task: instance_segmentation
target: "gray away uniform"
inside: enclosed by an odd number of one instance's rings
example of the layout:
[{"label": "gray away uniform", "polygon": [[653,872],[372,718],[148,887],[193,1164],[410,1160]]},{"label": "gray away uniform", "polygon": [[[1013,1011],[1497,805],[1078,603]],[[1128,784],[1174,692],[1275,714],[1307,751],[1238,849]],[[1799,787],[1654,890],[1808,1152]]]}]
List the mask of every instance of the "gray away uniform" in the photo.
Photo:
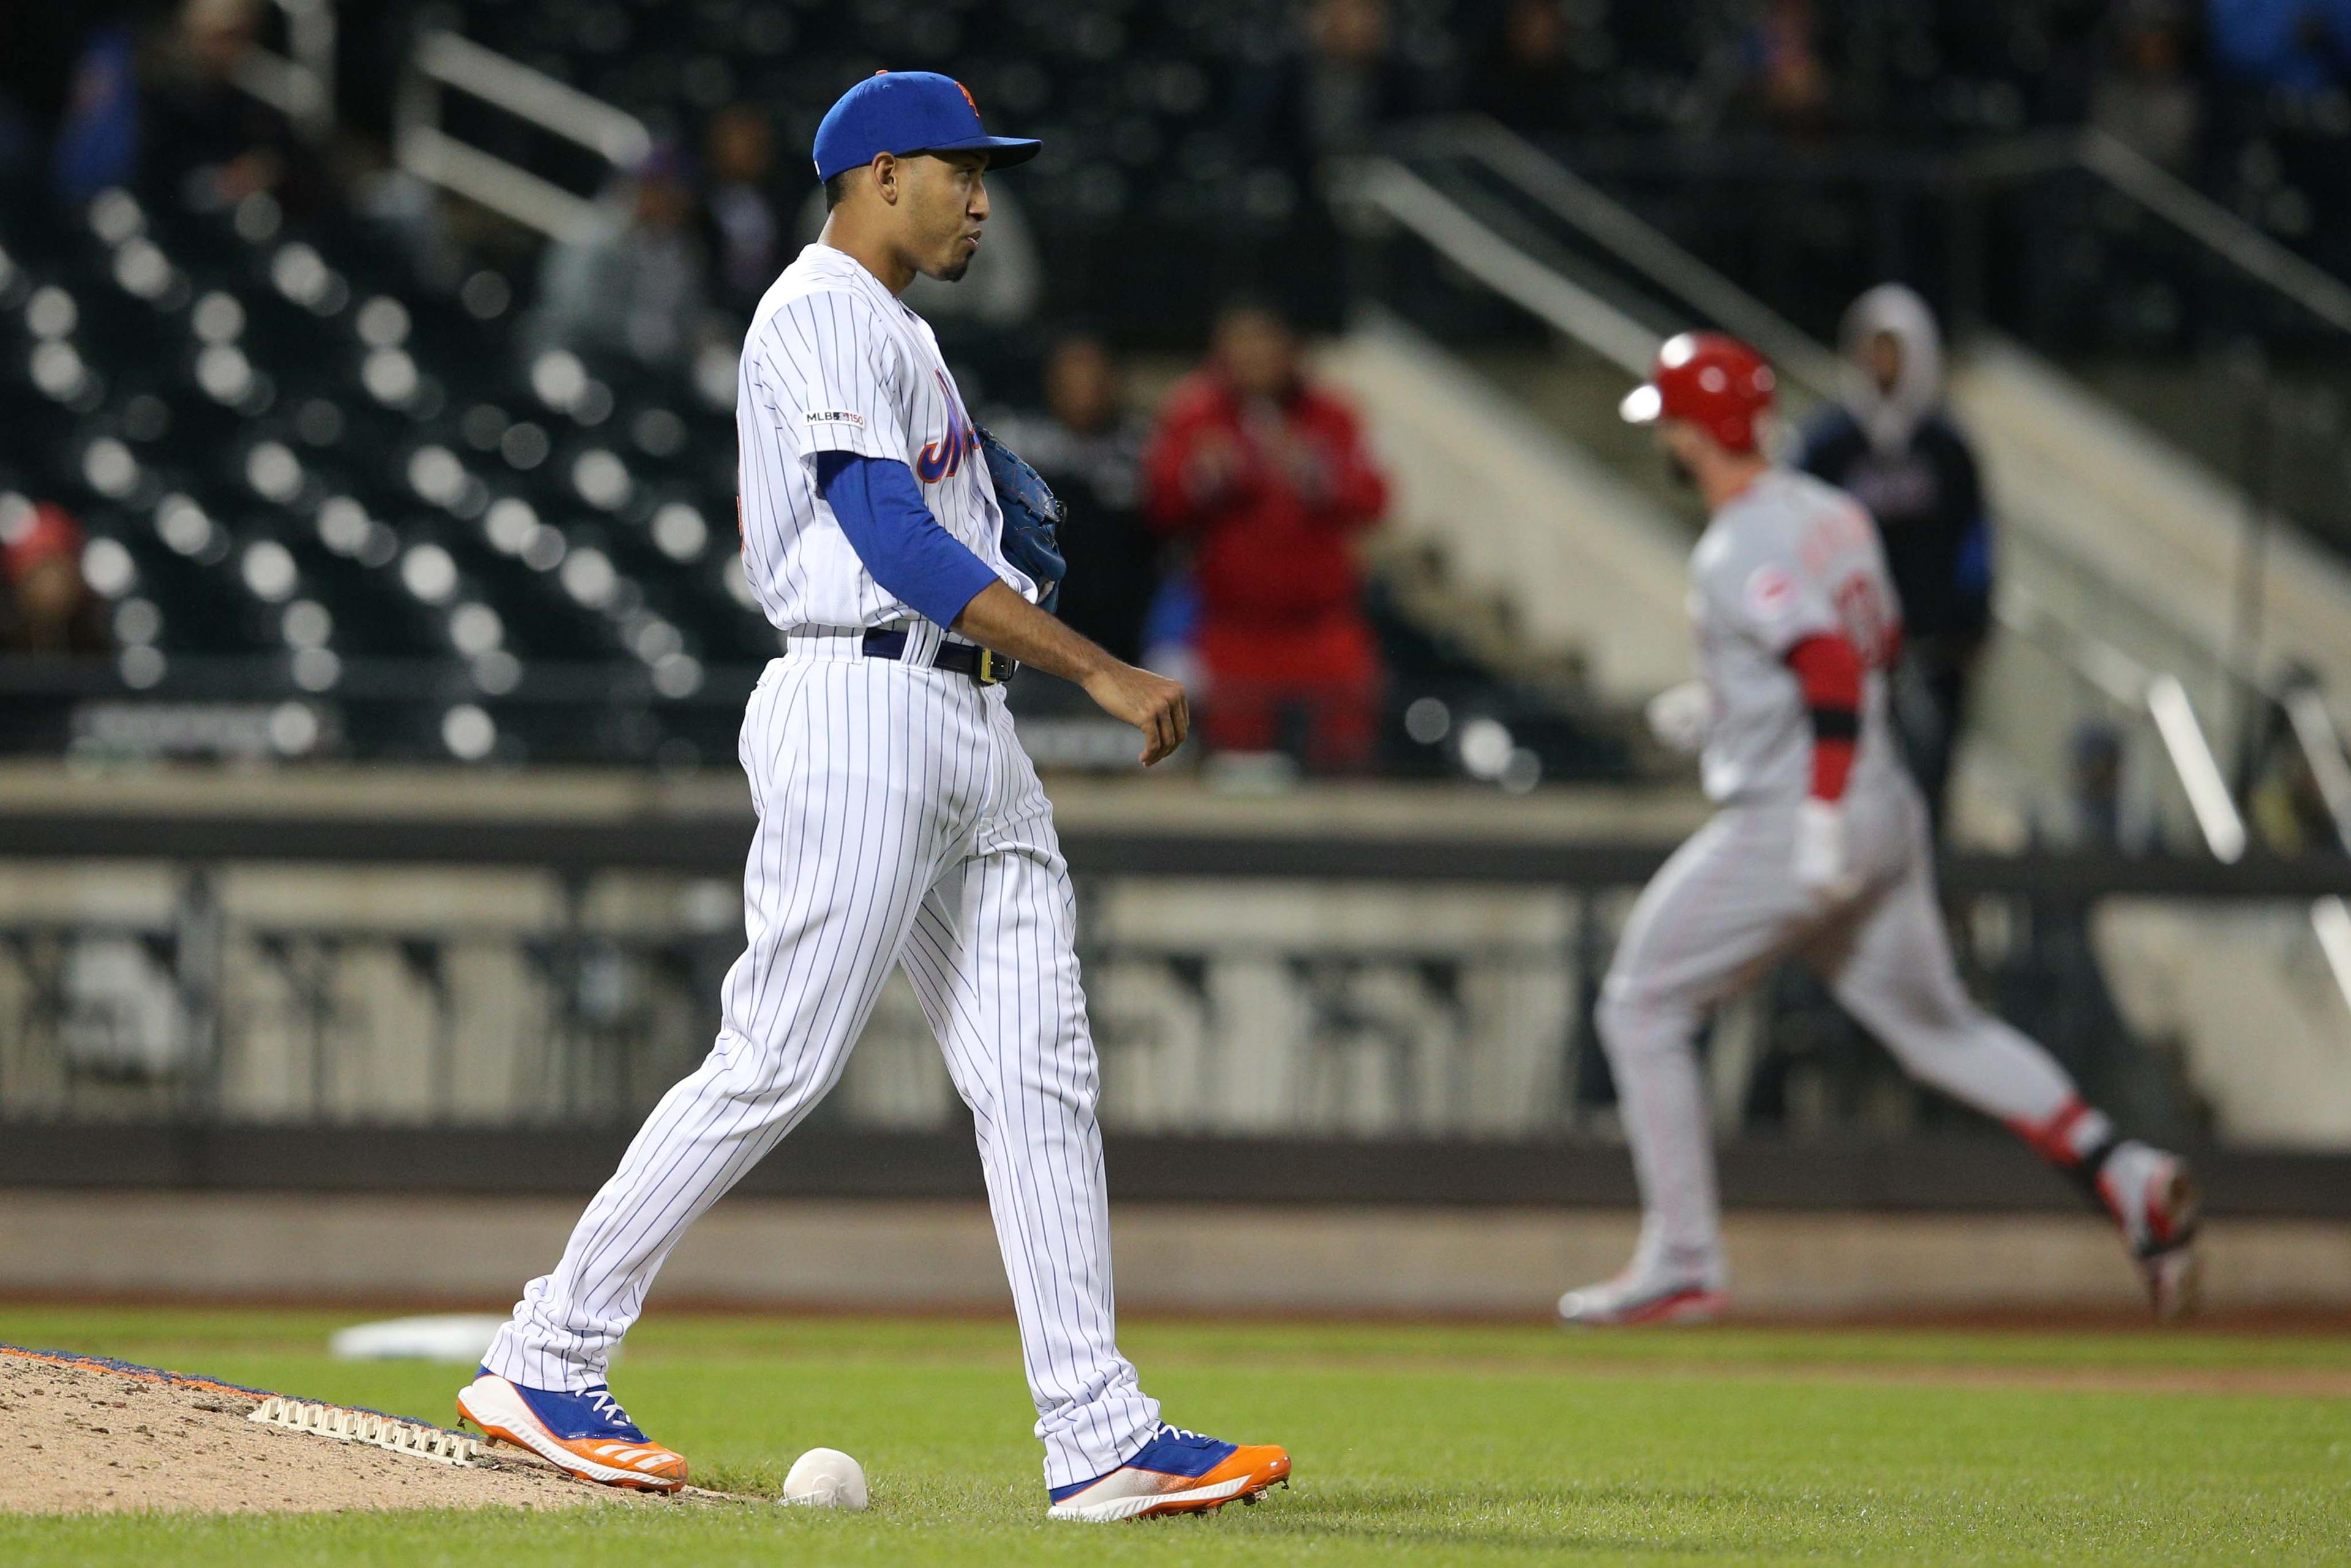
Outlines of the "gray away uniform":
[{"label": "gray away uniform", "polygon": [[[1707,1012],[1785,956],[1801,956],[1913,1077],[2021,1130],[2050,1126],[2075,1100],[2074,1085],[2041,1046],[1975,1007],[1960,985],[1935,902],[1924,802],[1897,759],[1888,727],[1885,674],[1899,630],[1899,612],[1872,524],[1850,497],[1803,475],[1774,469],[1719,511],[1694,550],[1690,604],[1713,713],[1702,759],[1705,789],[1721,810],[1672,857],[1636,901],[1604,988],[1596,1021],[1614,1074],[1646,1209],[1638,1269],[1718,1288],[1723,1274],[1712,1154],[1692,1040]],[[1801,641],[1822,633],[1846,637],[1866,665],[1856,752],[1843,801],[1844,858],[1854,891],[1839,899],[1802,884],[1793,870],[1799,808],[1811,790],[1813,738],[1804,695],[1785,656]]]}]

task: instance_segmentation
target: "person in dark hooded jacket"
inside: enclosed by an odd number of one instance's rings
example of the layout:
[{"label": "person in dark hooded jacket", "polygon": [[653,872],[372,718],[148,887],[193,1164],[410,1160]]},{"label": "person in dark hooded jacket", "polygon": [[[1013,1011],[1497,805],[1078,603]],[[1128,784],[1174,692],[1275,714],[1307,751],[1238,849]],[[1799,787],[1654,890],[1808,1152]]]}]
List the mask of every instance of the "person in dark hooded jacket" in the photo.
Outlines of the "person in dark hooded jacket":
[{"label": "person in dark hooded jacket", "polygon": [[1905,649],[1894,673],[1893,710],[1906,756],[1940,830],[1950,766],[1971,676],[1989,628],[1992,569],[1991,531],[1979,467],[1969,442],[1943,405],[1941,340],[1932,312],[1917,293],[1898,284],[1884,284],[1860,296],[1846,313],[1841,340],[1853,373],[1845,404],[1823,413],[1807,433],[1800,466],[1858,498],[1875,518],[1903,611]]}]

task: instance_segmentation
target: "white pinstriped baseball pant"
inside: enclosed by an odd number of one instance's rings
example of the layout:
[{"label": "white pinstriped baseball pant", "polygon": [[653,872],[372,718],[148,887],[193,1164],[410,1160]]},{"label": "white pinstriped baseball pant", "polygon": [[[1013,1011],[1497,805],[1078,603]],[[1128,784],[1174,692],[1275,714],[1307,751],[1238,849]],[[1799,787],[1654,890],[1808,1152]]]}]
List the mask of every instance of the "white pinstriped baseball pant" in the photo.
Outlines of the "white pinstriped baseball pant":
[{"label": "white pinstriped baseball pant", "polygon": [[1045,795],[1015,735],[1001,690],[922,667],[939,633],[916,622],[907,662],[864,659],[853,634],[794,635],[788,656],[770,663],[748,704],[740,747],[759,815],[746,876],[747,948],[725,979],[722,1028],[709,1058],[663,1098],[579,1223],[554,1272],[532,1281],[485,1359],[489,1371],[528,1386],[577,1391],[601,1382],[611,1349],[640,1314],[655,1273],[685,1228],[807,1114],[836,1082],[893,965],[903,963],[975,1122],[992,1212],[1012,1290],[1050,1487],[1087,1480],[1120,1465],[1146,1441],[1159,1413],[1116,1346],[1104,1172],[1096,1113],[1098,1077],[1074,951],[1074,902]]}]

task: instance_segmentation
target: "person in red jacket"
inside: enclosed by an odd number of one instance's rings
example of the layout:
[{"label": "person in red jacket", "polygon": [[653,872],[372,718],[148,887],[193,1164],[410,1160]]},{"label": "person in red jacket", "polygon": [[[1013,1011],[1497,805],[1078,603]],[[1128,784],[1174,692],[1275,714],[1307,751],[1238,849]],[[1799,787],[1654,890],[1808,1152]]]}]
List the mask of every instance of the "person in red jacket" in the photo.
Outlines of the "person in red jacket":
[{"label": "person in red jacket", "polygon": [[1200,600],[1197,651],[1208,679],[1205,732],[1217,749],[1263,751],[1280,744],[1287,727],[1303,719],[1307,762],[1320,771],[1350,771],[1367,764],[1374,738],[1382,671],[1376,642],[1364,613],[1353,539],[1381,518],[1387,502],[1387,482],[1370,458],[1353,410],[1302,377],[1295,335],[1281,316],[1261,305],[1228,308],[1216,325],[1207,363],[1170,395],[1144,460],[1148,511],[1155,528],[1193,546]]}]

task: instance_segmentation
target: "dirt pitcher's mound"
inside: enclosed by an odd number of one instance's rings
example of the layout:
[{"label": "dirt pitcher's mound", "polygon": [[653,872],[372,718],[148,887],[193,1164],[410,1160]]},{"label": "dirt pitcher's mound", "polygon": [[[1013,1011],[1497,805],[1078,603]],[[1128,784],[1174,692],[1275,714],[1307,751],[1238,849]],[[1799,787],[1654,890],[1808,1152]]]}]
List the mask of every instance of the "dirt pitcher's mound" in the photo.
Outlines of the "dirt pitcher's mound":
[{"label": "dirt pitcher's mound", "polygon": [[257,1424],[246,1418],[263,1397],[257,1391],[120,1364],[0,1347],[0,1421],[12,1435],[16,1460],[0,1468],[0,1511],[43,1513],[147,1509],[229,1512],[496,1506],[549,1509],[601,1504],[661,1506],[660,1500],[575,1481],[507,1448],[486,1464],[464,1467]]}]

